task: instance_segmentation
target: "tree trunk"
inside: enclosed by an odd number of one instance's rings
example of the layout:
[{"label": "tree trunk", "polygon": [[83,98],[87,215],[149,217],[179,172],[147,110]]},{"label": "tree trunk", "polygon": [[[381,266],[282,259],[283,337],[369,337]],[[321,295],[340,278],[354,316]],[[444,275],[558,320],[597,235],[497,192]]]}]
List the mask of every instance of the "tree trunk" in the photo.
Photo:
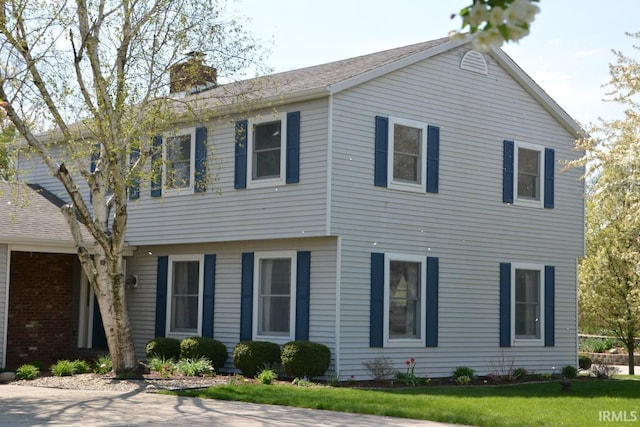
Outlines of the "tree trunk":
[{"label": "tree trunk", "polygon": [[629,374],[631,375],[635,375],[635,371],[634,366],[635,368],[634,360],[635,344],[635,340],[633,336],[629,337],[628,338],[627,346],[628,350],[628,366]]}]

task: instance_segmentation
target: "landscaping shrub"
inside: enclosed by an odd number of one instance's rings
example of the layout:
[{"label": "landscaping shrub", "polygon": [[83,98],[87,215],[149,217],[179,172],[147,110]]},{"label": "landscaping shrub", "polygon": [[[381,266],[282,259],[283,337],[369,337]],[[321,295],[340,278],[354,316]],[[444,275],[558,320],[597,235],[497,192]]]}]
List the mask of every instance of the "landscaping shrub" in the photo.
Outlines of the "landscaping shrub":
[{"label": "landscaping shrub", "polygon": [[566,366],[562,368],[562,373],[565,378],[570,379],[576,378],[578,372],[576,367],[571,365]]},{"label": "landscaping shrub", "polygon": [[112,371],[113,368],[111,356],[108,354],[97,357],[96,361],[95,359],[93,371],[94,373],[103,375],[108,373]]},{"label": "landscaping shrub", "polygon": [[385,357],[365,361],[362,364],[368,371],[374,381],[382,381],[388,379],[392,377],[396,374],[396,370],[393,366],[391,360]]},{"label": "landscaping shrub", "polygon": [[279,345],[275,343],[263,341],[244,341],[238,343],[233,350],[232,355],[234,366],[241,371],[244,376],[249,377],[253,377],[259,372],[260,368],[267,366],[274,366],[280,363],[281,350]]},{"label": "landscaping shrub", "polygon": [[[476,374],[474,370],[468,367],[464,366],[458,366],[460,367],[456,367],[452,374],[453,380],[460,383],[459,378],[463,377],[467,377],[469,382],[462,382],[467,384],[471,382],[476,376]],[[466,381],[466,378],[462,380]]]},{"label": "landscaping shrub", "polygon": [[35,365],[29,364],[22,364],[16,371],[16,378],[23,380],[32,380],[37,377],[39,373],[39,369]]},{"label": "landscaping shrub", "polygon": [[513,374],[512,375],[514,380],[522,379],[522,378],[526,377],[528,373],[525,368],[521,368],[521,367],[513,370]]},{"label": "landscaping shrub", "polygon": [[176,364],[176,369],[184,375],[189,376],[208,376],[215,375],[214,367],[212,365],[211,361],[205,357],[202,357],[197,359],[181,358]]},{"label": "landscaping shrub", "polygon": [[53,364],[50,368],[52,375],[61,377],[62,376],[72,376],[74,373],[74,363],[69,360],[60,360]]},{"label": "landscaping shrub", "polygon": [[215,369],[222,368],[225,364],[228,357],[227,348],[223,343],[212,338],[195,336],[193,337],[183,339],[180,343],[180,359],[190,359],[195,360],[205,358],[210,361]]},{"label": "landscaping shrub", "polygon": [[174,374],[176,368],[173,359],[166,359],[163,357],[153,357],[148,360],[150,370],[157,372],[164,377],[167,377]]},{"label": "landscaping shrub", "polygon": [[278,376],[277,373],[270,369],[263,369],[257,376],[258,381],[262,384],[269,385],[275,380],[279,377]]},{"label": "landscaping shrub", "polygon": [[177,360],[180,356],[180,341],[174,338],[162,337],[157,337],[147,343],[145,348],[147,359],[158,357]]},{"label": "landscaping shrub", "polygon": [[92,372],[89,364],[87,361],[78,359],[71,362],[72,366],[73,374],[80,374]]},{"label": "landscaping shrub", "polygon": [[330,349],[324,344],[306,341],[293,341],[287,343],[282,347],[281,360],[283,368],[286,374],[292,377],[304,377],[311,378],[323,375],[327,370],[329,366],[331,357]]},{"label": "landscaping shrub", "polygon": [[586,355],[579,355],[578,361],[579,367],[579,368],[583,370],[589,370],[592,364],[592,361],[590,357]]}]

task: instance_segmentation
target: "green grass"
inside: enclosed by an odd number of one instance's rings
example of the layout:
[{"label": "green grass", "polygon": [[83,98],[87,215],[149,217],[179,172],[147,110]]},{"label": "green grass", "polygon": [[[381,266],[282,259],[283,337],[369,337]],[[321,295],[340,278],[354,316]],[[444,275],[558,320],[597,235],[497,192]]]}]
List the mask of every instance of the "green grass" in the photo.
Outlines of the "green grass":
[{"label": "green grass", "polygon": [[558,381],[500,386],[461,386],[439,387],[435,386],[401,389],[368,390],[345,388],[311,387],[297,387],[285,385],[229,385],[212,387],[205,390],[193,390],[174,393],[184,396],[229,400],[388,416],[482,426],[586,426],[599,424],[599,411],[636,411],[640,418],[640,384],[637,379],[629,376],[620,376],[614,380],[572,380],[571,392],[562,391]]}]

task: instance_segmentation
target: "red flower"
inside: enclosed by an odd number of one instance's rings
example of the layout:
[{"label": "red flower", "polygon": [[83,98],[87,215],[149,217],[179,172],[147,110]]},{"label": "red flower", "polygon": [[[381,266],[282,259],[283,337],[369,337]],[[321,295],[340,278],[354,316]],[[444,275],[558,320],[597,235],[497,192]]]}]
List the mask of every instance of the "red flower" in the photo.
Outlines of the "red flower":
[{"label": "red flower", "polygon": [[407,364],[405,365],[410,365],[411,363],[410,359],[409,361],[408,359],[405,363]]},{"label": "red flower", "polygon": [[415,362],[415,358],[411,357],[410,362],[413,363]]}]

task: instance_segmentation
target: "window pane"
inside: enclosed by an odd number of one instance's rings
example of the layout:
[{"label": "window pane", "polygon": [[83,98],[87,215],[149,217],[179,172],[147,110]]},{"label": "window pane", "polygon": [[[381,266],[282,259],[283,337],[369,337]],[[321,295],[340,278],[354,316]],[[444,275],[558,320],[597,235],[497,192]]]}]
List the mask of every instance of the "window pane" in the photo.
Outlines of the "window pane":
[{"label": "window pane", "polygon": [[184,331],[196,331],[198,326],[199,275],[199,261],[179,261],[173,263],[172,287],[171,302],[171,310],[170,329],[177,332]]},{"label": "window pane", "polygon": [[389,338],[420,338],[420,304],[421,264],[416,262],[390,261],[389,306]]},{"label": "window pane", "polygon": [[536,200],[540,200],[540,152],[538,151],[519,148],[518,151],[518,196]]},{"label": "window pane", "polygon": [[190,186],[191,164],[191,135],[181,135],[167,138],[167,146],[166,150],[167,160],[166,166],[167,176],[167,186],[170,188],[181,188]]},{"label": "window pane", "polygon": [[253,168],[252,173],[253,179],[259,179],[276,177],[280,177],[281,157],[281,146],[282,142],[281,133],[281,121],[259,124],[254,126]]},{"label": "window pane", "polygon": [[262,335],[289,335],[290,327],[291,299],[291,259],[285,258],[283,259],[264,259],[260,260],[260,285],[258,309],[258,333]]},{"label": "window pane", "polygon": [[540,310],[541,306],[540,295],[541,290],[540,285],[540,271],[536,270],[528,270],[516,269],[515,292],[515,333],[517,338],[539,339],[541,337],[540,332]]},{"label": "window pane", "polygon": [[421,177],[421,153],[422,131],[421,129],[404,126],[396,124],[394,127],[394,152],[393,179],[396,180],[420,183]]}]

